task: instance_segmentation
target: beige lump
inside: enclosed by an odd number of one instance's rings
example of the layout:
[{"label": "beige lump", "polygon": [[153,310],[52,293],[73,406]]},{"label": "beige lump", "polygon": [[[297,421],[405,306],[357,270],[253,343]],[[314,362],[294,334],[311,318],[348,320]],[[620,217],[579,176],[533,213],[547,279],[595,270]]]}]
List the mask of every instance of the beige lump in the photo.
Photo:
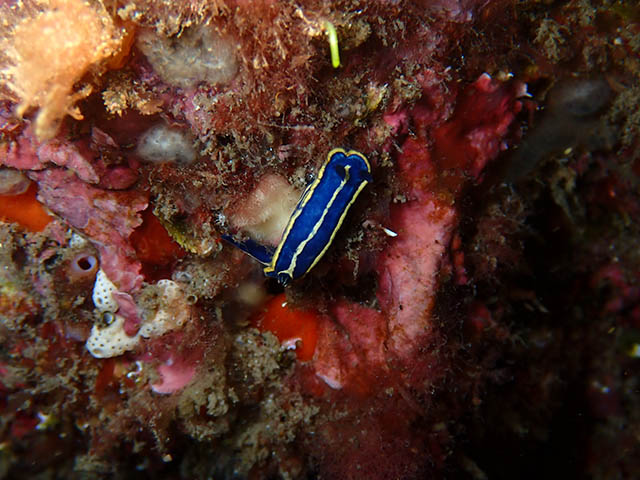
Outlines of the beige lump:
[{"label": "beige lump", "polygon": [[225,84],[232,80],[236,73],[238,68],[235,56],[235,46],[231,39],[222,35],[210,26],[205,25],[186,30],[179,36],[169,38],[152,31],[142,32],[137,39],[137,45],[146,57],[162,80],[171,85],[184,88],[195,87],[198,83],[203,82],[210,84]]}]

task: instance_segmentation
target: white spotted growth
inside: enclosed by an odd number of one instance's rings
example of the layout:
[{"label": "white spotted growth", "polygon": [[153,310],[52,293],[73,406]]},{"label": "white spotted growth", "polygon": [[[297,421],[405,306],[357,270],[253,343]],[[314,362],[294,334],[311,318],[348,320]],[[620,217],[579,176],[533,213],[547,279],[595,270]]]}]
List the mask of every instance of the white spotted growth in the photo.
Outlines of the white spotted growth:
[{"label": "white spotted growth", "polygon": [[187,302],[183,291],[176,282],[169,280],[161,280],[152,288],[158,288],[158,306],[151,318],[143,323],[135,336],[130,336],[125,333],[124,328],[125,319],[121,316],[112,313],[118,306],[111,294],[116,288],[100,270],[94,291],[94,302],[97,309],[103,314],[103,319],[108,318],[113,320],[106,325],[102,322],[95,324],[86,343],[86,348],[95,358],[108,358],[118,356],[136,347],[142,338],[151,338],[160,337],[165,333],[182,327],[191,316],[191,307]]},{"label": "white spotted growth", "polygon": [[94,325],[90,335],[86,343],[86,348],[95,358],[109,358],[117,356],[135,348],[140,339],[139,335],[132,337],[128,336],[124,330],[124,317],[115,314],[114,322],[106,326],[98,325]]},{"label": "white spotted growth", "polygon": [[118,305],[115,299],[113,298],[112,293],[117,290],[116,286],[112,283],[101,268],[97,273],[92,296],[95,307],[101,312],[116,312],[118,309]]},{"label": "white spotted growth", "polygon": [[68,245],[71,247],[77,248],[84,247],[88,242],[83,236],[75,232],[72,232],[69,241]]},{"label": "white spotted growth", "polygon": [[160,290],[160,298],[159,307],[153,318],[142,325],[139,332],[141,336],[147,338],[160,336],[167,332],[178,328],[182,326],[188,318],[190,314],[190,310],[185,301],[183,292],[177,283],[170,280],[165,279],[157,282],[157,286]]}]

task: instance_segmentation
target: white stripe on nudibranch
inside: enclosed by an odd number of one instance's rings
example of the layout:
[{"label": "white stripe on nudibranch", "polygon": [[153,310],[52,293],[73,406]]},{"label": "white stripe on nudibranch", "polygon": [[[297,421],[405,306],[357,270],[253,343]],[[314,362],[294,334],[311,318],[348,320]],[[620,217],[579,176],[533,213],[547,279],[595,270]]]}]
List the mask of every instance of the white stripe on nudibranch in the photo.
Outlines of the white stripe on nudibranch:
[{"label": "white stripe on nudibranch", "polygon": [[[302,252],[306,246],[315,236],[324,222],[327,214],[332,207],[338,195],[344,188],[349,179],[349,174],[350,166],[344,166],[346,172],[345,177],[341,182],[339,186],[334,192],[330,200],[324,209],[320,218],[316,223],[306,239],[299,244],[292,258],[288,269],[278,272],[278,275],[284,273],[293,278],[293,273],[295,269],[298,257]],[[321,254],[316,257],[317,258],[321,257],[324,249]],[[330,241],[326,243],[330,244]]]}]

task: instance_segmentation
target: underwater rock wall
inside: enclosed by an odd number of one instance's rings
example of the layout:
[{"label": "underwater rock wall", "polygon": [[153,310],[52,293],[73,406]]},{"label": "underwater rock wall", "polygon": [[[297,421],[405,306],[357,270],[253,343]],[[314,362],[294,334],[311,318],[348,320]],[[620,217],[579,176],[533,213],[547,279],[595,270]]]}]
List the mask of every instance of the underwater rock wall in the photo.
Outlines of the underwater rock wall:
[{"label": "underwater rock wall", "polygon": [[[0,478],[283,478],[366,479],[591,477],[632,478],[638,475],[640,318],[639,195],[640,11],[632,1],[575,0],[551,2],[501,0],[301,1],[36,0],[0,3],[0,286]],[[252,247],[256,257],[297,258],[305,241],[331,237],[307,274],[285,286],[263,275],[263,266],[222,238]],[[371,177],[353,203],[335,200],[351,176],[347,168],[339,184],[319,183],[335,149],[358,152],[368,160]],[[323,206],[322,212],[304,211],[308,218],[346,213],[330,233],[318,222],[289,219],[312,198]],[[277,248],[292,229],[310,235],[294,253]]]}]

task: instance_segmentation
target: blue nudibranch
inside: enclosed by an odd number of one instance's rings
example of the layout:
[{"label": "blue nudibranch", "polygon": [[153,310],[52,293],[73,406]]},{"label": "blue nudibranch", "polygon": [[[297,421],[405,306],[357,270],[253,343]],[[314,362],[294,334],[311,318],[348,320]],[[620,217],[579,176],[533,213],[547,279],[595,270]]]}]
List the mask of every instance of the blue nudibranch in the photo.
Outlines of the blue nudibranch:
[{"label": "blue nudibranch", "polygon": [[263,246],[252,240],[237,241],[228,235],[222,235],[225,239],[265,265],[263,270],[266,276],[275,278],[285,286],[295,279],[302,277],[313,268],[327,251],[353,203],[367,184],[372,181],[370,164],[364,155],[356,151],[337,148],[331,151],[315,179],[306,187],[289,220],[279,244],[275,249]]}]

